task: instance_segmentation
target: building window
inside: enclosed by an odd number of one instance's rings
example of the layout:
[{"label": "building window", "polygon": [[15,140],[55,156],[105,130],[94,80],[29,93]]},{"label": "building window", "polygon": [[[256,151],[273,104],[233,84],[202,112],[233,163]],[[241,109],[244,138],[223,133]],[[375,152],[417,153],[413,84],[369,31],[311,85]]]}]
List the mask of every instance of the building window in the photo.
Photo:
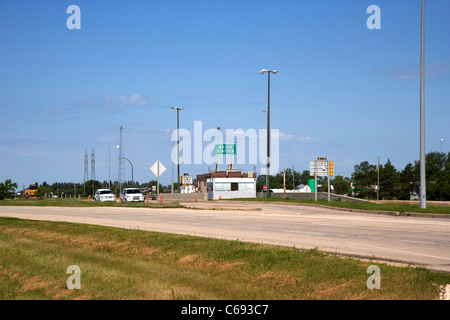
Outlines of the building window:
[{"label": "building window", "polygon": [[235,183],[231,183],[231,191],[237,191],[239,190],[238,187],[239,184],[237,182]]},{"label": "building window", "polygon": [[253,191],[254,189],[254,183],[250,183],[242,182],[240,183],[239,184],[239,191]]},{"label": "building window", "polygon": [[223,182],[216,182],[215,185],[215,191],[231,191],[231,183]]}]

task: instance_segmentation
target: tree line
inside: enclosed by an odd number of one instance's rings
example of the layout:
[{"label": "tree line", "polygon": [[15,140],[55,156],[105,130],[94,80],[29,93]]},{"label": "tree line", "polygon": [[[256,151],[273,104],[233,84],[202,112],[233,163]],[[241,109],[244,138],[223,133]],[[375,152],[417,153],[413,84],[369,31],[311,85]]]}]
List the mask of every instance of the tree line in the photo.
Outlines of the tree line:
[{"label": "tree line", "polygon": [[[389,159],[385,164],[371,164],[366,160],[354,166],[354,170],[350,177],[346,177],[339,175],[331,177],[330,181],[336,194],[347,195],[366,199],[405,200],[409,200],[419,194],[420,168],[420,164],[418,160],[413,163],[409,163],[401,170],[396,169]],[[450,153],[430,152],[425,156],[426,168],[426,192],[427,200],[450,201]],[[286,189],[292,189],[300,184],[307,185],[309,180],[312,178],[308,169],[301,172],[286,168],[285,173]],[[277,174],[269,176],[270,189],[283,188],[283,170]],[[266,175],[261,175],[257,177],[257,191],[261,193],[266,182]],[[323,190],[327,190],[327,177],[318,177],[318,184],[322,184]]]},{"label": "tree line", "polygon": [[[157,181],[153,180],[142,184],[136,181],[124,181],[121,185],[116,181],[105,181],[101,182],[96,180],[89,180],[83,183],[65,182],[57,182],[50,184],[45,181],[40,184],[38,182],[34,183],[37,187],[36,197],[50,197],[54,195],[60,197],[83,197],[94,196],[96,190],[104,188],[105,189],[110,189],[114,194],[119,195],[121,189],[133,187],[140,188],[150,188],[157,185]],[[9,188],[8,198],[14,198],[14,192],[17,188],[17,184],[11,184],[11,180],[7,180]],[[160,192],[171,192],[171,186],[164,186],[160,184]],[[24,190],[30,186],[23,186],[22,195]],[[4,183],[0,183],[0,189],[2,184]],[[0,194],[0,201],[1,199],[1,192]]]},{"label": "tree line", "polygon": [[[378,165],[364,161],[354,166],[354,170],[350,177],[346,177],[339,175],[333,176],[330,180],[334,193],[368,199],[408,200],[419,194],[420,168],[419,160],[409,163],[401,170],[396,169],[388,159],[386,163]],[[37,197],[54,195],[63,196],[93,196],[96,190],[102,188],[110,188],[117,196],[122,188],[129,187],[150,188],[158,183],[154,180],[141,184],[135,181],[124,181],[120,187],[117,181],[105,181],[89,180],[84,183],[62,182],[57,182],[50,185],[45,181],[41,184],[35,183],[38,187]],[[450,153],[431,152],[425,155],[426,165],[426,200],[450,201]],[[296,171],[288,167],[285,171],[285,181],[287,189],[294,189],[301,184],[306,185],[311,178],[309,170]],[[0,200],[14,197],[14,193],[18,185],[9,179],[0,184]],[[277,174],[269,176],[271,189],[283,188],[284,176],[282,171]],[[256,182],[256,190],[261,193],[266,182],[266,175],[258,175]],[[323,190],[327,190],[327,177],[318,177],[318,184],[322,184]],[[171,185],[164,186],[160,184],[160,192],[171,192]],[[174,191],[178,184],[174,183]]]}]

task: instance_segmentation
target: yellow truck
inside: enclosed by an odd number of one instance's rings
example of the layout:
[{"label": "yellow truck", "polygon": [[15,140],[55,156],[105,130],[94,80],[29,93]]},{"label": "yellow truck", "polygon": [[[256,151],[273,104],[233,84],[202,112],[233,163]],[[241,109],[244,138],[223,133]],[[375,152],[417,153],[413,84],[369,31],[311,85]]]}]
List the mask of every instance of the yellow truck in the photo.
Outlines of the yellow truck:
[{"label": "yellow truck", "polygon": [[37,192],[37,185],[30,185],[30,187],[29,188],[25,190],[24,195],[25,198],[31,198],[35,197],[35,193]]}]

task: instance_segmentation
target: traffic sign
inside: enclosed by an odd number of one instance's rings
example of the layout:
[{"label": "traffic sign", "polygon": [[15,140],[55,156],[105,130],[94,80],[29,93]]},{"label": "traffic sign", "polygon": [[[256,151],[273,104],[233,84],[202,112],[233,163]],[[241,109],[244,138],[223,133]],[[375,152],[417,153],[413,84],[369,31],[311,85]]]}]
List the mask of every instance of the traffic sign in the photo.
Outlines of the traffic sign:
[{"label": "traffic sign", "polygon": [[[159,198],[159,177],[166,169],[162,164],[160,161],[156,161],[150,169],[157,177],[157,198]],[[162,202],[162,197],[161,200]]]},{"label": "traffic sign", "polygon": [[317,171],[317,176],[327,176],[328,174],[328,161],[316,160],[318,161],[311,161],[310,164],[310,175],[313,176],[314,176]]},{"label": "traffic sign", "polygon": [[151,167],[150,168],[150,169],[158,178],[166,169],[163,164],[159,161],[158,161]]},{"label": "traffic sign", "polygon": [[181,178],[182,184],[187,185],[192,185],[193,183],[193,177],[188,175],[185,175],[181,176]]},{"label": "traffic sign", "polygon": [[214,154],[216,155],[231,154],[235,155],[236,153],[236,144],[216,144],[214,150]]},{"label": "traffic sign", "polygon": [[267,185],[264,185],[263,189],[265,190],[263,191],[267,191]]}]

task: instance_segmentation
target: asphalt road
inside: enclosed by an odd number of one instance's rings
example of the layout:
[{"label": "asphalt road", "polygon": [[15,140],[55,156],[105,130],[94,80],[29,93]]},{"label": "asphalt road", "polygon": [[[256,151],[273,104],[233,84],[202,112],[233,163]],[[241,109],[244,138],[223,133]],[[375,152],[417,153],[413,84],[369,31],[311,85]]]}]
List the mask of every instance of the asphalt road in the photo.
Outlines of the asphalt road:
[{"label": "asphalt road", "polygon": [[347,212],[317,207],[266,203],[221,203],[215,206],[221,210],[210,210],[211,203],[196,203],[197,206],[204,206],[203,210],[193,209],[162,209],[95,207],[90,208],[54,207],[0,206],[0,216],[16,217],[28,219],[62,221],[103,225],[152,231],[174,233],[280,245],[306,249],[315,248],[324,251],[335,253],[417,265],[432,269],[450,272],[450,219],[394,216]]}]

